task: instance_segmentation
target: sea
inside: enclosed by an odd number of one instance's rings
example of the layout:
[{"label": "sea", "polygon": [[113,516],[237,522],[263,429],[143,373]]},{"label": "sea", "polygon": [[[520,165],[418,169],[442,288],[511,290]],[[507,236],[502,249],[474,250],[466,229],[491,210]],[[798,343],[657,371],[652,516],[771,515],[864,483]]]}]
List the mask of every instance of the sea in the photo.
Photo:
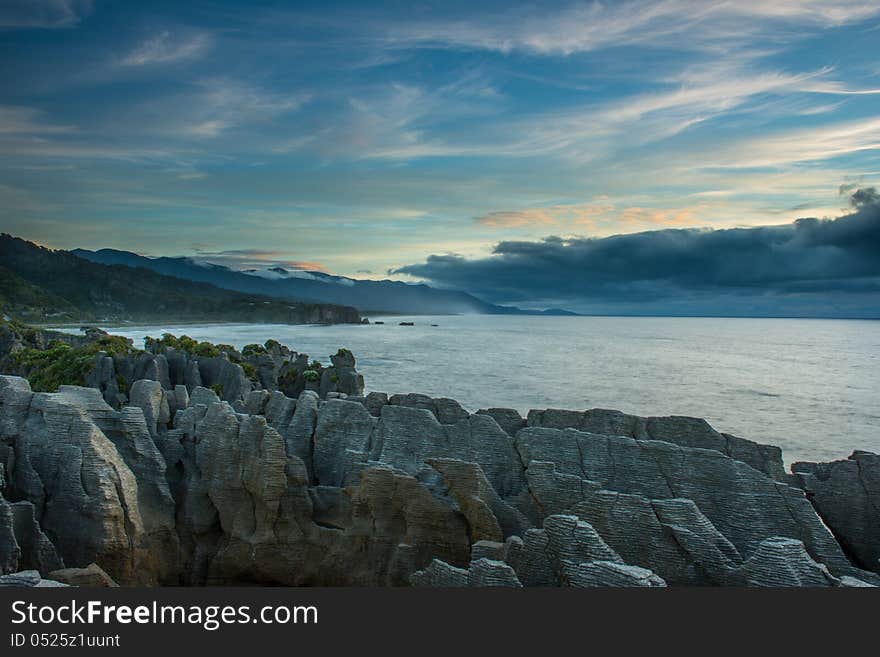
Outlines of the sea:
[{"label": "sea", "polygon": [[125,326],[109,327],[109,332],[131,337],[139,347],[144,337],[171,333],[240,347],[273,339],[324,362],[342,346],[354,352],[368,391],[413,392],[456,399],[470,411],[490,407],[511,407],[526,415],[529,409],[559,408],[570,409],[609,408],[639,415],[684,415],[706,418],[717,430],[781,447],[787,464],[800,460],[823,461],[845,458],[856,449],[880,452],[880,321],[789,319],[497,316],[467,315],[457,316],[372,317],[369,325],[286,325],[242,324]]}]

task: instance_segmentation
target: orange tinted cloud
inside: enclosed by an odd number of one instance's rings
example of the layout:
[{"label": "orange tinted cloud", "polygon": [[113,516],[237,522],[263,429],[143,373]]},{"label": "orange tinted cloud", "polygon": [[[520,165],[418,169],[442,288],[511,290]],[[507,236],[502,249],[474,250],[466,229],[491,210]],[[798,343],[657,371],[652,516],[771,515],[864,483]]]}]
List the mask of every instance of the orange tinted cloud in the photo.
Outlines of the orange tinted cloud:
[{"label": "orange tinted cloud", "polygon": [[607,228],[612,227],[616,230],[649,226],[693,226],[706,222],[706,215],[711,206],[707,204],[676,208],[654,208],[631,206],[618,210],[612,203],[603,204],[561,205],[510,211],[497,211],[478,217],[476,221],[485,226],[501,228],[516,228],[536,226],[559,226],[573,228]]},{"label": "orange tinted cloud", "polygon": [[699,205],[683,208],[666,208],[662,209],[637,207],[629,207],[622,210],[619,215],[621,222],[626,225],[635,226],[653,225],[674,227],[689,226],[694,226],[705,222],[705,215],[710,206],[706,205]]},{"label": "orange tinted cloud", "polygon": [[531,208],[520,210],[492,212],[476,218],[477,222],[485,226],[506,228],[557,225],[561,224],[570,225],[591,225],[596,218],[603,216],[614,210],[614,206],[608,205],[557,205],[540,208]]}]

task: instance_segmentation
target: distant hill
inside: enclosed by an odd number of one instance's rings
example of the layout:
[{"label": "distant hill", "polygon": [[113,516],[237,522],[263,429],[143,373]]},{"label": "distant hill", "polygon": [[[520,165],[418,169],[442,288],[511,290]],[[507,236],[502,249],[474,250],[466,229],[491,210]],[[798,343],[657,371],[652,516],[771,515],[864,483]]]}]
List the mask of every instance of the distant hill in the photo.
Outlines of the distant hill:
[{"label": "distant hill", "polygon": [[72,253],[85,259],[109,265],[122,265],[147,268],[160,273],[189,280],[209,283],[226,289],[283,298],[307,299],[316,302],[343,304],[355,306],[363,313],[432,314],[571,314],[564,311],[533,312],[484,302],[465,292],[432,288],[423,284],[412,284],[389,280],[361,280],[312,271],[289,270],[281,267],[274,267],[263,270],[235,271],[217,264],[201,264],[189,258],[179,257],[164,257],[150,258],[129,252],[110,249],[94,251],[75,249]]},{"label": "distant hill", "polygon": [[237,321],[291,323],[355,323],[361,320],[356,308],[275,298],[260,294],[235,292],[208,284],[164,275],[150,269],[97,263],[78,257],[67,251],[51,250],[3,233],[0,242],[0,308],[10,318],[30,322],[101,321]]}]

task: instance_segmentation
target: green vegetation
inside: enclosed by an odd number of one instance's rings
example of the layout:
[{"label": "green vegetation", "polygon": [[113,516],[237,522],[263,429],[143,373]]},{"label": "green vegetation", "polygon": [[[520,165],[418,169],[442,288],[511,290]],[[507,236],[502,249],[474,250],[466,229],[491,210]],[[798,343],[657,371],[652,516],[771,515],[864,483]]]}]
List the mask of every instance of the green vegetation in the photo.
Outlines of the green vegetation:
[{"label": "green vegetation", "polygon": [[273,339],[268,339],[265,343],[265,349],[266,351],[270,350],[279,349],[283,346],[279,342]]},{"label": "green vegetation", "polygon": [[[96,355],[101,351],[111,356],[120,356],[140,353],[132,345],[130,340],[119,336],[105,336],[85,346],[75,347],[60,341],[54,341],[44,350],[33,348],[26,348],[12,355],[11,360],[12,368],[19,374],[28,379],[33,390],[44,392],[54,392],[62,385],[84,385],[86,376],[93,369]],[[121,380],[122,387],[127,387],[126,381]]]},{"label": "green vegetation", "polygon": [[203,341],[198,344],[193,351],[196,356],[208,358],[219,357],[221,352],[218,347],[209,342]]},{"label": "green vegetation", "polygon": [[160,339],[156,339],[149,336],[145,337],[145,347],[148,349],[155,348],[158,352],[165,348],[171,348],[176,350],[190,353],[194,353],[199,344],[196,340],[186,335],[179,336],[179,338],[169,333],[164,333]]},{"label": "green vegetation", "polygon": [[210,388],[218,397],[223,398],[224,389],[223,385],[219,383],[215,383],[210,386]]},{"label": "green vegetation", "polygon": [[247,358],[263,355],[267,353],[266,348],[261,345],[257,344],[249,344],[244,347],[242,351],[242,355]]},{"label": "green vegetation", "polygon": [[335,356],[339,358],[354,358],[353,353],[349,349],[345,348],[341,348],[336,352]]},{"label": "green vegetation", "polygon": [[314,360],[310,363],[309,368],[311,370],[319,370],[323,369],[323,365],[318,361]]},{"label": "green vegetation", "polygon": [[295,383],[298,373],[297,368],[288,368],[279,374],[278,380],[278,384],[280,387],[289,388],[296,384]]},{"label": "green vegetation", "polygon": [[95,263],[65,251],[54,251],[3,233],[0,242],[0,308],[12,318],[33,322],[112,321],[231,321],[284,323],[345,322],[356,323],[361,321],[357,311],[351,307],[293,301],[231,291],[210,285],[163,275],[148,269]]},{"label": "green vegetation", "polygon": [[245,361],[240,363],[240,364],[243,369],[245,374],[248,378],[252,380],[256,380],[257,376],[257,371],[255,367],[250,363]]},{"label": "green vegetation", "polygon": [[314,369],[309,369],[303,372],[303,378],[308,382],[315,382],[319,380],[320,376],[319,372]]},{"label": "green vegetation", "polygon": [[206,341],[199,342],[187,335],[177,337],[170,333],[166,333],[159,339],[148,336],[145,339],[145,348],[155,350],[160,353],[165,349],[169,348],[201,357],[219,357],[223,351],[230,355],[235,360],[239,360],[233,357],[237,353],[232,345],[221,344],[215,345]]},{"label": "green vegetation", "polygon": [[0,317],[5,314],[13,318],[34,322],[55,321],[70,321],[78,317],[88,319],[71,303],[39,286],[33,284],[16,275],[5,267],[0,266]]}]

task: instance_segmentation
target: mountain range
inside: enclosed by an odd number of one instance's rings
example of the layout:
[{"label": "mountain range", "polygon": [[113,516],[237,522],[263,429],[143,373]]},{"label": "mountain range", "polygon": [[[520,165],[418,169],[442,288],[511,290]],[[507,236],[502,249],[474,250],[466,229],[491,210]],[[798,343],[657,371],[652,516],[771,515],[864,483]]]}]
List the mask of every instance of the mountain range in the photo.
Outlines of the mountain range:
[{"label": "mountain range", "polygon": [[362,313],[423,314],[541,314],[560,315],[575,314],[562,310],[533,311],[487,303],[465,292],[435,288],[422,284],[412,284],[399,281],[354,279],[320,272],[275,267],[237,271],[222,265],[198,262],[188,257],[148,257],[125,251],[106,249],[94,251],[77,249],[70,252],[79,257],[100,264],[145,268],[168,276],[215,285],[225,289],[286,299],[356,306]]},{"label": "mountain range", "polygon": [[276,298],[253,291],[247,292],[232,291],[211,284],[164,275],[148,268],[103,264],[81,258],[68,251],[52,250],[3,233],[0,237],[0,309],[5,317],[31,323],[97,321],[227,321],[281,323],[355,323],[360,321],[359,311],[350,306]]}]

